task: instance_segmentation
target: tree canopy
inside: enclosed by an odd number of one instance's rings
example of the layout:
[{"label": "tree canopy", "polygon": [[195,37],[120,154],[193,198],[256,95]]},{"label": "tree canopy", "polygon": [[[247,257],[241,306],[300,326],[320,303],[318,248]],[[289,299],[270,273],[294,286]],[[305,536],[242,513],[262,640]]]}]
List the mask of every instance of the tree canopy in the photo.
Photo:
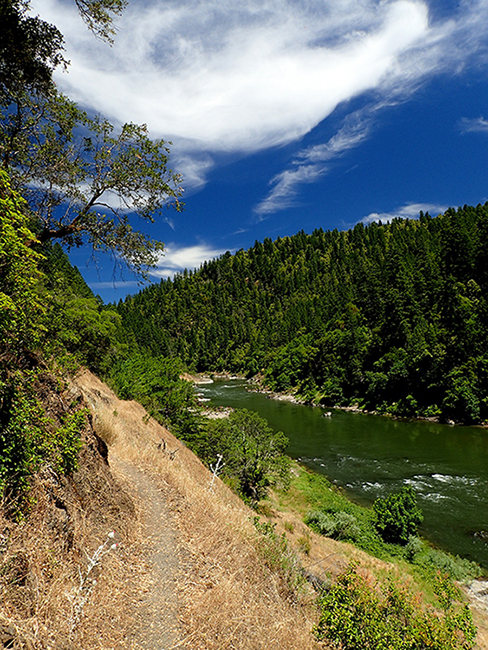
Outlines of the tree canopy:
[{"label": "tree canopy", "polygon": [[0,96],[2,105],[9,105],[19,90],[46,94],[53,88],[52,73],[57,66],[66,62],[62,54],[63,46],[63,36],[56,27],[34,16],[28,15],[29,3],[25,0],[0,0],[0,20],[2,35],[0,42]]},{"label": "tree canopy", "polygon": [[132,227],[130,216],[135,214],[143,221],[154,222],[169,203],[180,211],[181,177],[169,169],[169,144],[163,140],[150,140],[146,125],[126,124],[117,132],[109,122],[99,117],[91,118],[67,97],[54,90],[46,98],[22,92],[17,95],[15,109],[5,106],[0,122],[0,143],[3,167],[8,169],[16,189],[22,192],[38,219],[38,236],[41,243],[50,239],[62,239],[67,246],[78,246],[86,242],[96,251],[107,251],[139,273],[144,274],[144,268],[155,264],[164,245]]},{"label": "tree canopy", "polygon": [[289,462],[284,453],[288,445],[288,440],[282,432],[274,432],[267,422],[256,413],[244,409],[240,409],[231,413],[228,418],[210,421],[207,426],[207,459],[210,463],[220,453],[224,462],[224,474],[235,481],[238,490],[244,498],[249,500],[252,504],[256,504],[266,495],[268,486],[277,481],[282,481],[285,485],[289,480]]},{"label": "tree canopy", "polygon": [[423,521],[423,516],[417,504],[416,496],[412,487],[408,485],[402,488],[398,493],[391,494],[386,497],[377,499],[373,504],[373,508],[376,519],[375,524],[378,531],[383,539],[388,542],[406,545],[411,537],[416,536],[418,527]]},{"label": "tree canopy", "polygon": [[126,0],[75,0],[76,5],[82,18],[90,30],[98,37],[111,43],[116,32],[114,21],[115,17],[120,15],[128,4]]}]

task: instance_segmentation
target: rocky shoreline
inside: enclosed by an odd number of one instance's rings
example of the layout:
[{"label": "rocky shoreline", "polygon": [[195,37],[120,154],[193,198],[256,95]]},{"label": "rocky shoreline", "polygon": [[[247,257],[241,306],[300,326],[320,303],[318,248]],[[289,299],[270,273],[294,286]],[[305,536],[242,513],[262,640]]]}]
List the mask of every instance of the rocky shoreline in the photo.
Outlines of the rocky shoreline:
[{"label": "rocky shoreline", "polygon": [[[265,395],[270,399],[296,404],[313,406],[324,409],[331,409],[354,413],[386,417],[398,420],[414,421],[415,420],[455,426],[456,425],[463,426],[463,423],[457,422],[450,420],[443,422],[437,417],[415,416],[401,416],[360,408],[358,403],[348,406],[315,404],[290,393],[281,393],[265,388],[261,383],[259,379],[248,379],[242,375],[238,375],[222,372],[205,375],[187,375],[181,378],[191,381],[196,385],[201,385],[210,384],[217,380],[245,380],[248,384],[248,390]],[[477,425],[469,425],[487,429],[488,423],[482,423]],[[329,415],[330,411],[327,411],[325,415]]]}]

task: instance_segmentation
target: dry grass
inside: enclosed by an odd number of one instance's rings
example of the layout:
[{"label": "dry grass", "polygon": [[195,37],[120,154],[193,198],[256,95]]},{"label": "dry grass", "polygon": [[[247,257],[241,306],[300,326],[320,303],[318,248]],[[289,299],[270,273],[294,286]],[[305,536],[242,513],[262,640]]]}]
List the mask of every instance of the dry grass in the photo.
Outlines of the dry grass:
[{"label": "dry grass", "polygon": [[[125,634],[139,596],[139,586],[147,573],[144,551],[144,541],[140,534],[133,503],[115,480],[99,452],[100,445],[87,422],[79,470],[70,478],[58,477],[48,466],[36,476],[30,493],[31,509],[24,521],[16,522],[5,517],[5,508],[0,508],[0,647],[63,650],[117,649],[132,648]],[[115,531],[115,538],[120,544],[119,548],[105,557],[101,568],[94,572],[97,582],[84,608],[79,625],[72,631],[73,602],[72,597],[86,571],[88,559],[105,540],[109,531]],[[63,414],[76,397],[76,392],[71,388],[46,406],[54,413],[58,407]]]},{"label": "dry grass", "polygon": [[[162,600],[148,605],[150,595],[159,594],[150,560],[155,544],[143,520],[148,508],[123,466],[137,466],[163,500],[160,525],[171,528],[176,583],[174,612],[175,640],[172,647],[190,650],[267,649],[306,650],[325,647],[315,642],[311,633],[316,616],[310,584],[296,590],[288,586],[286,572],[270,570],[267,551],[250,519],[255,515],[218,478],[210,491],[211,474],[183,444],[149,417],[138,403],[121,401],[103,384],[87,371],[76,380],[93,410],[95,431],[107,443],[112,471],[100,460],[95,439],[88,432],[79,470],[71,481],[59,480],[48,472],[40,475],[33,491],[35,501],[30,518],[18,525],[0,517],[0,641],[10,639],[16,648],[55,650],[155,650],[161,646],[147,642],[148,614],[166,606]],[[314,534],[304,525],[299,512],[281,511],[278,501],[272,499],[264,506],[279,535],[284,533],[290,546],[295,549],[307,573],[321,581],[342,571],[352,559],[358,560],[368,576],[397,570],[349,546]],[[86,571],[87,559],[105,539],[109,530],[115,530],[120,547],[107,555],[75,633],[70,639],[71,593],[79,584],[79,570]],[[479,648],[487,648],[485,628],[481,630]]]},{"label": "dry grass", "polygon": [[[161,486],[168,498],[172,524],[177,532],[180,563],[178,582],[182,646],[196,650],[234,648],[242,650],[262,648],[295,650],[318,647],[311,634],[315,616],[308,588],[301,594],[291,594],[283,579],[267,567],[265,559],[259,552],[259,536],[249,519],[254,514],[218,479],[213,488],[210,492],[211,474],[194,455],[166,430],[145,417],[145,411],[135,402],[120,402],[93,376],[85,374],[78,381],[88,399],[97,410],[97,425],[102,424],[105,440],[108,435],[113,442],[109,455],[127,460],[142,468]],[[166,444],[166,452],[157,448],[162,438]],[[172,461],[169,453],[178,449]]]},{"label": "dry grass", "polygon": [[[33,489],[34,507],[26,521],[18,525],[1,518],[0,528],[8,539],[1,557],[0,596],[0,629],[5,636],[5,641],[15,643],[12,647],[21,648],[84,649],[101,648],[105,650],[125,648],[119,632],[121,622],[132,607],[129,601],[134,595],[128,593],[127,586],[132,580],[133,567],[125,561],[127,538],[133,540],[135,531],[130,529],[130,515],[125,523],[124,529],[117,529],[117,538],[122,541],[119,549],[109,554],[104,560],[102,570],[94,572],[97,582],[91,598],[86,604],[80,624],[71,635],[73,609],[71,596],[81,580],[78,574],[86,571],[87,559],[105,539],[110,529],[101,517],[99,527],[89,514],[86,518],[80,508],[77,516],[71,511],[68,519],[65,508],[57,508],[50,495],[53,487],[41,478]],[[102,602],[111,603],[106,616],[100,617],[98,608]]]},{"label": "dry grass", "polygon": [[[255,515],[218,478],[210,492],[211,474],[183,444],[153,420],[148,418],[143,408],[135,402],[122,402],[93,375],[86,373],[77,380],[95,411],[97,429],[110,446],[110,459],[122,459],[141,468],[163,493],[167,502],[169,514],[166,524],[173,528],[177,541],[176,553],[179,561],[178,584],[178,622],[181,641],[173,646],[198,650],[221,650],[235,648],[241,650],[274,649],[301,650],[325,647],[314,641],[311,631],[317,616],[310,587],[298,592],[290,590],[279,572],[271,571],[260,548],[260,537],[250,520]],[[284,533],[291,547],[295,549],[307,573],[317,580],[326,580],[344,570],[352,559],[359,562],[365,575],[372,577],[400,571],[398,567],[379,561],[351,546],[316,535],[305,526],[299,513],[287,509],[281,513],[277,500],[271,500],[266,507],[279,535]],[[483,630],[479,637],[479,648],[488,648]],[[159,448],[163,439],[165,449]],[[145,504],[138,504],[142,512]]]}]

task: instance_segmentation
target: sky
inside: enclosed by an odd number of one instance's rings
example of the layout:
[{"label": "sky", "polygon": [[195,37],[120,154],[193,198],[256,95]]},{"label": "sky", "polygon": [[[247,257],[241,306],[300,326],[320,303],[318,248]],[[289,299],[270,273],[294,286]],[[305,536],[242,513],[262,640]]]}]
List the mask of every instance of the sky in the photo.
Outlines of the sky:
[{"label": "sky", "polygon": [[[488,196],[488,0],[160,0],[133,0],[116,23],[117,33],[112,46],[95,38],[84,26],[72,0],[32,0],[32,10],[64,33],[69,70],[55,73],[58,86],[90,113],[101,114],[117,126],[127,122],[146,123],[151,136],[171,141],[170,167],[183,175],[185,211],[167,211],[155,225],[142,230],[165,243],[166,249],[150,279],[156,282],[186,268],[198,268],[204,260],[252,246],[256,240],[289,236],[301,230],[350,228],[359,222],[417,216],[420,210],[436,215],[448,208],[487,202]],[[130,272],[114,272],[113,261],[102,257],[94,264],[89,250],[81,249],[69,253],[94,292],[110,303],[142,288]]]}]

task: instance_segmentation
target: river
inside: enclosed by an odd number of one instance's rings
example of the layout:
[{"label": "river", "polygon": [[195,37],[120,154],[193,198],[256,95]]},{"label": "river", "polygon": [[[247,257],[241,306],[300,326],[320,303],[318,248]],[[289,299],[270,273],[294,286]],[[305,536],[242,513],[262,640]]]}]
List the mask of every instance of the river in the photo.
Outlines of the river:
[{"label": "river", "polygon": [[354,413],[331,409],[332,417],[324,417],[324,409],[270,399],[264,395],[246,390],[246,382],[242,380],[226,380],[198,386],[197,392],[211,405],[250,409],[265,417],[274,429],[283,431],[289,438],[288,454],[313,471],[326,475],[332,482],[344,489],[352,500],[363,505],[371,505],[376,498],[400,489],[402,485],[409,484],[415,489],[424,518],[421,534],[441,548],[475,561],[488,569],[488,538],[478,535],[482,531],[488,531],[488,430],[475,427],[450,426],[421,421],[401,421],[385,417]]}]

